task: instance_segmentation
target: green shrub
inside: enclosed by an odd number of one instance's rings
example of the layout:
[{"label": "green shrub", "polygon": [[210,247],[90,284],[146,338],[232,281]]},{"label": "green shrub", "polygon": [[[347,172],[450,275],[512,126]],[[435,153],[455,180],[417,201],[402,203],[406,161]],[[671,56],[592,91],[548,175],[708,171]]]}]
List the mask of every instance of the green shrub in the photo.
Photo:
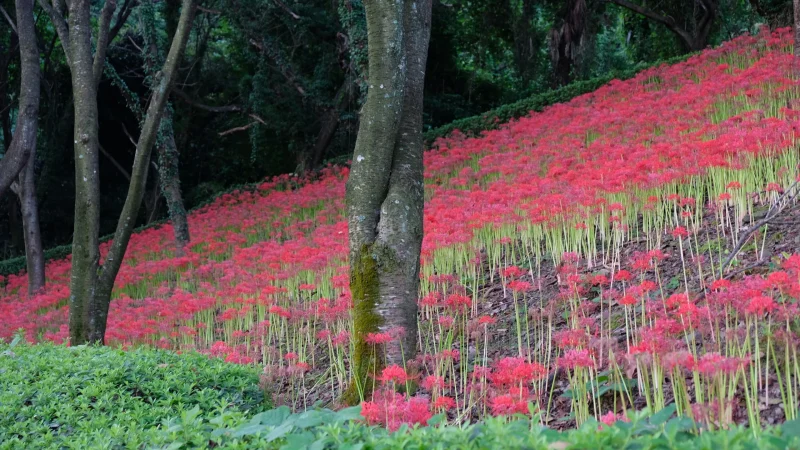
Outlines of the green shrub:
[{"label": "green shrub", "polygon": [[108,348],[82,346],[71,348],[49,344],[11,344],[0,344],[0,449],[182,449],[205,448],[247,449],[532,449],[552,450],[575,449],[800,449],[800,420],[765,430],[755,437],[752,430],[740,426],[728,430],[699,432],[695,423],[686,418],[671,418],[675,407],[650,415],[645,412],[632,412],[629,423],[617,422],[614,426],[601,429],[592,419],[579,429],[560,432],[540,426],[538,421],[519,416],[511,419],[491,418],[478,424],[459,426],[436,426],[443,418],[436,415],[426,427],[403,427],[396,433],[362,424],[359,407],[337,411],[315,408],[292,415],[287,407],[267,410],[257,383],[259,374],[251,368],[227,364],[198,354],[178,354],[157,350],[136,349],[127,352]]},{"label": "green shrub", "polygon": [[223,410],[240,414],[246,411],[265,408],[263,393],[258,386],[258,373],[254,368],[233,365],[195,353],[180,355],[166,351],[142,349],[125,351],[102,347],[67,347],[50,344],[28,345],[0,344],[0,449],[77,448],[140,448],[161,434],[161,423],[172,417],[180,417],[193,409],[201,414],[217,414]]}]

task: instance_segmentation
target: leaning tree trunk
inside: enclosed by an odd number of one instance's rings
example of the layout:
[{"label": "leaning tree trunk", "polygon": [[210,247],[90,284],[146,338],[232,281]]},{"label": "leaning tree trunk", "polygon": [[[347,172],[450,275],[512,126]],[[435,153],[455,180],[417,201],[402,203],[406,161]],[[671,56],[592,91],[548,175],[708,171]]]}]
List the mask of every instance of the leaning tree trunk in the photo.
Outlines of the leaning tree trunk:
[{"label": "leaning tree trunk", "polygon": [[[346,195],[350,250],[350,287],[354,304],[354,332],[355,346],[352,383],[344,398],[346,402],[355,403],[369,393],[374,376],[383,365],[396,364],[403,365],[415,356],[417,331],[417,304],[423,219],[422,214],[423,196],[421,119],[423,82],[430,30],[431,0],[401,2],[389,0],[365,1],[367,19],[369,64],[369,88],[360,124]],[[395,338],[378,349],[367,340],[368,333],[389,333]]]}]

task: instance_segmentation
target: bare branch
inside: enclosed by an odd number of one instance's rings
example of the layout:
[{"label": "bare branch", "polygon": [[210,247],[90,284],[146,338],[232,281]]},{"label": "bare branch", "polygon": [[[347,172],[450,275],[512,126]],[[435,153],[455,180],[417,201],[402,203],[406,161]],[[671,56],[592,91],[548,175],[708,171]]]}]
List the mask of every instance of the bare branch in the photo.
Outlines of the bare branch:
[{"label": "bare branch", "polygon": [[16,26],[14,22],[5,9],[0,4],[0,13],[5,17],[15,34],[18,34]]},{"label": "bare branch", "polygon": [[110,24],[117,6],[116,0],[106,0],[105,4],[101,11],[99,20],[97,41],[93,67],[93,71],[95,86],[99,85],[101,80],[106,58],[106,53],[110,39]]},{"label": "bare branch", "polygon": [[71,58],[69,48],[69,32],[68,27],[63,15],[63,11],[55,7],[46,0],[38,0],[39,5],[45,10],[50,18],[55,28],[64,51],[67,64],[71,66]]},{"label": "bare branch", "polygon": [[669,16],[663,16],[647,8],[627,0],[607,0],[609,1],[650,19],[663,25],[682,39],[689,48],[693,48],[693,38],[689,33],[678,26],[673,18]]},{"label": "bare branch", "polygon": [[110,161],[126,179],[130,182],[131,176],[129,172],[115,159],[105,150],[103,146],[99,145],[99,148],[102,154],[107,157]]},{"label": "bare branch", "polygon": [[199,6],[197,6],[197,10],[205,13],[210,14],[218,15],[222,14],[222,11],[203,7]]},{"label": "bare branch", "polygon": [[191,106],[207,111],[220,113],[225,112],[239,112],[243,111],[243,108],[237,105],[215,106],[206,105],[191,98],[188,94],[177,88],[173,88],[172,92],[183,101]]},{"label": "bare branch", "polygon": [[301,17],[293,12],[280,0],[274,0],[277,5],[286,12],[294,19],[297,20],[301,19]]},{"label": "bare branch", "polygon": [[[798,183],[796,180],[778,199],[774,205],[768,210],[764,218],[757,222],[746,231],[745,235],[741,236],[737,244],[722,264],[720,270],[724,271],[745,244],[752,234],[761,227],[769,223],[780,215],[785,209],[789,202],[783,203],[789,193],[797,187]],[[790,201],[794,199],[797,195],[795,195],[789,198]]]},{"label": "bare branch", "polygon": [[247,130],[258,123],[258,121],[254,121],[246,125],[238,127],[232,128],[228,130],[218,133],[219,136],[223,136],[237,132],[241,131],[245,131]]},{"label": "bare branch", "polygon": [[109,33],[109,42],[112,42],[116,38],[120,31],[127,21],[134,8],[138,4],[138,0],[125,0],[125,2],[117,15],[117,19],[115,23],[111,29]]}]

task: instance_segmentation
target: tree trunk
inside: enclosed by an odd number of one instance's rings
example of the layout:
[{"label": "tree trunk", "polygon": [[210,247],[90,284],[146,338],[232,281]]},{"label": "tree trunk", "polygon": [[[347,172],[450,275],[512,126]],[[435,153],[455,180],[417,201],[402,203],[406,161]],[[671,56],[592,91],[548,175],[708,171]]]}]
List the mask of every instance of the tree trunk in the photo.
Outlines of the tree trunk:
[{"label": "tree trunk", "polygon": [[[15,0],[17,31],[20,51],[21,71],[19,110],[15,132],[7,153],[0,163],[0,197],[15,181],[19,182],[16,191],[20,199],[23,231],[22,237],[24,244],[27,265],[29,294],[37,293],[45,284],[44,261],[39,222],[35,183],[35,158],[37,139],[40,96],[40,68],[39,53],[33,12],[35,0]],[[16,202],[12,200],[12,214],[17,214]],[[12,225],[12,235],[20,228]]]},{"label": "tree trunk", "polygon": [[24,240],[28,280],[28,292],[31,296],[45,287],[45,263],[41,238],[35,180],[35,159],[36,151],[35,147],[30,150],[30,156],[25,168],[19,175],[19,195],[21,206],[24,234]]},{"label": "tree trunk", "polygon": [[[18,176],[25,166],[30,156],[31,149],[35,149],[38,126],[38,119],[40,92],[40,79],[39,56],[33,13],[33,0],[16,0],[17,22],[17,32],[20,50],[21,72],[19,110],[14,136],[8,150],[0,162],[0,198],[5,193]],[[4,134],[10,130],[4,130]]]},{"label": "tree trunk", "polygon": [[181,257],[185,255],[185,249],[190,240],[190,236],[187,215],[181,192],[179,173],[179,154],[175,144],[172,109],[168,108],[161,122],[161,141],[157,146],[159,165],[160,185],[167,204],[170,219],[173,226],[176,249],[175,256]]},{"label": "tree trunk", "polygon": [[[157,188],[164,196],[167,204],[170,221],[172,222],[175,241],[175,256],[181,257],[185,255],[185,247],[189,244],[190,236],[187,215],[180,187],[179,162],[179,154],[175,141],[173,123],[173,107],[168,104],[164,111],[159,130],[159,138],[156,146],[158,157],[158,184]],[[155,28],[156,15],[153,2],[146,4],[147,8],[142,23],[145,36],[145,72],[150,76],[154,76],[157,69],[155,65],[162,64],[158,43],[158,34]],[[169,38],[173,40],[177,25],[178,13],[177,2],[173,0],[164,4],[164,14],[166,18]],[[202,41],[207,41],[207,36]]]},{"label": "tree trunk", "polygon": [[[344,400],[352,404],[363,398],[371,389],[370,379],[383,365],[394,364],[403,365],[416,354],[417,320],[417,302],[419,282],[419,262],[422,238],[423,187],[421,121],[423,81],[430,31],[431,1],[406,0],[402,3],[389,0],[365,1],[369,47],[369,87],[357,138],[346,196],[350,249],[350,285],[354,306],[355,351],[353,364],[354,378]],[[396,338],[377,350],[367,339],[368,333],[390,333]]]},{"label": "tree trunk", "polygon": [[178,64],[187,42],[196,7],[196,0],[184,0],[178,29],[161,73],[156,81],[137,145],[128,193],[118,222],[113,241],[104,263],[100,266],[99,239],[99,185],[98,170],[99,164],[97,88],[104,63],[106,46],[109,42],[110,20],[116,5],[115,0],[107,0],[101,14],[98,29],[97,50],[93,59],[90,13],[91,0],[73,0],[68,3],[69,16],[67,24],[59,10],[45,0],[40,0],[40,4],[48,13],[65,47],[65,55],[71,70],[75,110],[74,143],[76,182],[76,198],[69,308],[70,344],[97,343],[103,345],[112,289],[129,241],[141,203],[150,162],[150,155],[168,96],[174,82]]}]

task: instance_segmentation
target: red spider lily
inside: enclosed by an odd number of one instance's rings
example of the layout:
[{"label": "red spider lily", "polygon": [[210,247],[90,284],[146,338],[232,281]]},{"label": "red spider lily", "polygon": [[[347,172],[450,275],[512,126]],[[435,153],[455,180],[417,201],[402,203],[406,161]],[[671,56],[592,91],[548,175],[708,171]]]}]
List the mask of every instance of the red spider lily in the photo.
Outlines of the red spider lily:
[{"label": "red spider lily", "polygon": [[383,369],[380,376],[375,378],[385,383],[392,382],[400,384],[400,383],[404,383],[412,379],[407,373],[405,369],[397,365],[390,365]]}]

